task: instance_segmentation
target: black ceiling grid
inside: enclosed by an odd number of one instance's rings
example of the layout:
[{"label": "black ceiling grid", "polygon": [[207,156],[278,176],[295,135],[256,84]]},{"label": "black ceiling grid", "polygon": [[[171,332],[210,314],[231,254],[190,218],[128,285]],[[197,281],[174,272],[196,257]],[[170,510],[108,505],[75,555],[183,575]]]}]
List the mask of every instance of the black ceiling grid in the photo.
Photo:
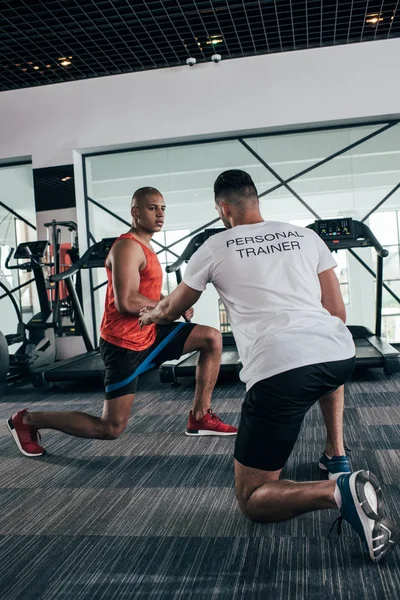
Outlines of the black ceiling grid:
[{"label": "black ceiling grid", "polygon": [[0,91],[10,90],[95,77],[183,65],[189,56],[196,58],[197,62],[209,61],[212,54],[217,53],[226,59],[318,47],[400,37],[400,0],[142,0],[0,0]]},{"label": "black ceiling grid", "polygon": [[54,167],[39,168],[33,169],[34,193],[37,212],[65,208],[76,207],[73,164]]}]

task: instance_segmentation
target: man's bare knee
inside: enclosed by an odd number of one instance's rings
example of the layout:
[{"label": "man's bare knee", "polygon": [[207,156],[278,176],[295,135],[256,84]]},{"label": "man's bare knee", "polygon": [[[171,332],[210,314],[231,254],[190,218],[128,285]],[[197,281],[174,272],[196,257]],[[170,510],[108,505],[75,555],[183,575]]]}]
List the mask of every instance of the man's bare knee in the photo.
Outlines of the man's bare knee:
[{"label": "man's bare knee", "polygon": [[115,419],[113,420],[102,420],[102,434],[103,439],[112,440],[118,439],[125,430],[127,425],[128,419]]},{"label": "man's bare knee", "polygon": [[235,491],[236,498],[238,502],[239,507],[241,511],[245,516],[251,520],[253,520],[251,515],[251,511],[249,509],[249,500],[251,496],[251,492],[242,487],[236,486]]},{"label": "man's bare knee", "polygon": [[260,523],[271,522],[275,520],[272,516],[269,518],[264,509],[262,515],[260,513],[257,506],[257,502],[255,497],[259,488],[256,488],[251,491],[245,488],[240,489],[236,488],[235,492],[239,507],[241,511],[249,520]]},{"label": "man's bare knee", "polygon": [[260,520],[257,514],[252,508],[251,497],[250,498],[246,498],[243,496],[236,494],[236,496],[238,503],[240,509],[244,516],[245,516],[250,520],[256,522],[260,522]]},{"label": "man's bare knee", "polygon": [[222,349],[222,336],[220,332],[216,329],[211,327],[207,327],[207,332],[204,338],[204,343],[207,350],[213,351],[217,351]]}]

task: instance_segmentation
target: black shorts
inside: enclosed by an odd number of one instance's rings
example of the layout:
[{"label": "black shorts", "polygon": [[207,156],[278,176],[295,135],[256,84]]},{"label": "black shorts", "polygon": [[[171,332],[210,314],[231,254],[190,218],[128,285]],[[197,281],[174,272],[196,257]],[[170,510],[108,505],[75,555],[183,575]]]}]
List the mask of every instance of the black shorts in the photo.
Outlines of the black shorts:
[{"label": "black shorts", "polygon": [[193,328],[197,325],[190,323],[174,322],[167,325],[156,325],[156,339],[150,347],[142,351],[135,351],[111,344],[100,337],[100,353],[105,365],[105,398],[109,400],[118,397],[135,393],[139,375],[167,360],[179,358],[183,353],[184,345]]},{"label": "black shorts", "polygon": [[318,399],[336,390],[350,378],[355,366],[355,357],[350,359],[311,365],[287,371],[258,382],[248,391],[242,406],[241,418],[235,445],[235,459],[244,466],[270,471],[281,469],[285,464],[291,453],[300,431],[302,423],[307,412]]}]

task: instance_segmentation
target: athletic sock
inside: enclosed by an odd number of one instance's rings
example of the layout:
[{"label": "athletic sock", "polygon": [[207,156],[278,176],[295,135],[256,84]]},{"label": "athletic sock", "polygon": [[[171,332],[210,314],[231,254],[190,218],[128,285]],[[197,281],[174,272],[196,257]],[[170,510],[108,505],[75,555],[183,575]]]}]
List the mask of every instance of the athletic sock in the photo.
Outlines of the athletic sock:
[{"label": "athletic sock", "polygon": [[342,505],[342,499],[340,490],[337,484],[336,485],[334,491],[334,498],[337,505],[339,509],[339,511]]}]

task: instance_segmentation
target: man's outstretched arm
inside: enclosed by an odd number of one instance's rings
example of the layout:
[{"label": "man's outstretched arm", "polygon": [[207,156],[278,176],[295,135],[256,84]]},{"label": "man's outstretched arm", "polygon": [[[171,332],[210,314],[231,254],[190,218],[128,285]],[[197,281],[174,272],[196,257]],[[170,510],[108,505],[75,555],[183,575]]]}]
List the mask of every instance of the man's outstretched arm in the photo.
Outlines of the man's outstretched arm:
[{"label": "man's outstretched arm", "polygon": [[179,318],[183,315],[197,302],[200,297],[202,292],[193,289],[182,282],[170,295],[165,297],[159,302],[155,308],[147,307],[141,310],[139,322],[141,326],[148,325],[152,323],[162,324],[166,324]]}]

